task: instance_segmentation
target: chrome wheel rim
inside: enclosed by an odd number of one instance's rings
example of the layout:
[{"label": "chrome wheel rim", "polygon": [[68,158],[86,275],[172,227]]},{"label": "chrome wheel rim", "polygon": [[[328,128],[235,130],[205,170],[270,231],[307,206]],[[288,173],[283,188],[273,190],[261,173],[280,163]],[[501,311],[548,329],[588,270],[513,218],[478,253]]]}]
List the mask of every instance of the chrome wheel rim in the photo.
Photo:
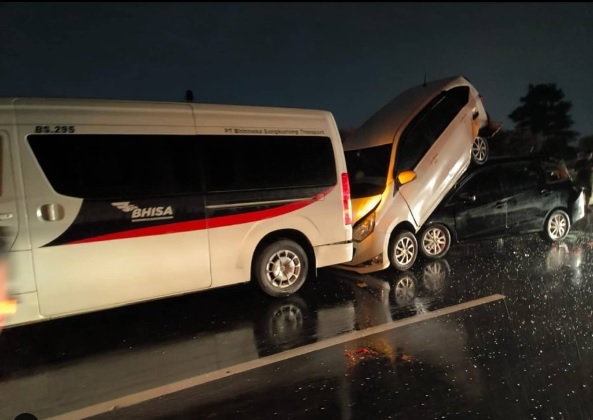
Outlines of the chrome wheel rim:
[{"label": "chrome wheel rim", "polygon": [[397,281],[394,292],[396,300],[398,304],[405,304],[410,302],[414,299],[415,295],[415,290],[416,286],[413,279],[406,275],[406,276]]},{"label": "chrome wheel rim", "polygon": [[477,161],[482,162],[486,159],[487,149],[486,141],[485,139],[481,137],[477,137],[474,141],[474,142],[472,146],[472,153],[474,157]]},{"label": "chrome wheel rim", "polygon": [[287,288],[294,284],[299,278],[301,271],[301,262],[298,256],[290,250],[283,250],[275,253],[271,256],[266,265],[266,275],[267,281],[275,287],[280,288]]},{"label": "chrome wheel rim", "polygon": [[438,228],[429,228],[423,236],[423,248],[427,254],[432,256],[436,256],[442,253],[446,247],[447,243],[447,239],[445,233],[442,229]]},{"label": "chrome wheel rim", "polygon": [[551,239],[556,240],[563,238],[566,235],[568,227],[568,222],[563,214],[558,213],[553,215],[550,219],[548,226],[548,233]]},{"label": "chrome wheel rim", "polygon": [[415,246],[412,240],[408,237],[403,237],[397,242],[395,247],[394,254],[395,259],[400,265],[405,266],[411,262],[415,254]]}]

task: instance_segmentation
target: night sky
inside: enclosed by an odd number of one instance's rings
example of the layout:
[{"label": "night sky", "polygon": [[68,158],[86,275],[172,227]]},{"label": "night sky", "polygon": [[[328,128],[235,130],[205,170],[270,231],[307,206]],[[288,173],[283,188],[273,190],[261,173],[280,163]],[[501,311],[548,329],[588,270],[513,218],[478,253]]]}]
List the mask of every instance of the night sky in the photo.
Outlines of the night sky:
[{"label": "night sky", "polygon": [[186,89],[193,89],[195,102],[312,108],[332,111],[340,128],[355,128],[399,92],[427,80],[464,74],[484,96],[486,107],[494,120],[502,121],[506,130],[513,127],[507,115],[520,104],[529,83],[556,83],[572,104],[573,129],[584,135],[593,134],[593,3],[180,3],[13,3],[0,3],[0,96],[104,98],[167,101],[183,101]]}]

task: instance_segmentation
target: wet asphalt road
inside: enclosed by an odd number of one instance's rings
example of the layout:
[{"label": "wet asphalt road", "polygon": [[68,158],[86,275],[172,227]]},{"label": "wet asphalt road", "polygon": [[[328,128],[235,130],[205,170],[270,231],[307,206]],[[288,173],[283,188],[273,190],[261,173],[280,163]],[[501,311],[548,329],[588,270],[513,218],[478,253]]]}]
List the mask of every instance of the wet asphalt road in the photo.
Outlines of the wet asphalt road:
[{"label": "wet asphalt road", "polygon": [[[28,411],[39,418],[80,418],[97,412],[84,407],[104,408],[103,402],[125,405],[95,418],[196,418],[373,419],[390,418],[593,419],[593,223],[578,222],[569,237],[563,244],[548,245],[533,235],[497,241],[489,241],[453,247],[445,260],[417,262],[409,273],[387,270],[371,275],[359,276],[331,269],[321,270],[319,279],[308,283],[298,295],[288,299],[268,299],[249,286],[233,287],[5,331],[0,337],[0,420],[13,418]],[[125,408],[126,403],[161,394],[167,395]]]}]

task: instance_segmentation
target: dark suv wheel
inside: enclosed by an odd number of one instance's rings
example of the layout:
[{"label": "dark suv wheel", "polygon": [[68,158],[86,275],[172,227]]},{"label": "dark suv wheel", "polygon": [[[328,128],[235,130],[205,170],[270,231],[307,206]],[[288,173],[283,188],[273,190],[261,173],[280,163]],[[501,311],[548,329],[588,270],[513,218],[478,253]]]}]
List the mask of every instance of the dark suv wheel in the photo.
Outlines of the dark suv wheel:
[{"label": "dark suv wheel", "polygon": [[551,242],[557,242],[563,240],[567,236],[570,229],[570,219],[567,213],[561,210],[554,210],[548,217],[545,224],[543,234],[544,239]]}]

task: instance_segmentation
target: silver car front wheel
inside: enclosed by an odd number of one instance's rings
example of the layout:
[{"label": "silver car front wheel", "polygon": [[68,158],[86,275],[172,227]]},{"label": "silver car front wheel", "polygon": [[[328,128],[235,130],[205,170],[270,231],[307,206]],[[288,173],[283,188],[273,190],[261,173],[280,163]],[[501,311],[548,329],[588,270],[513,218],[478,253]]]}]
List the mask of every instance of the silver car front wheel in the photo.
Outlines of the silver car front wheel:
[{"label": "silver car front wheel", "polygon": [[396,269],[400,271],[405,271],[412,267],[417,258],[418,252],[418,247],[417,240],[413,233],[406,230],[402,230],[393,237],[390,246],[390,251],[389,253],[391,265]]}]

